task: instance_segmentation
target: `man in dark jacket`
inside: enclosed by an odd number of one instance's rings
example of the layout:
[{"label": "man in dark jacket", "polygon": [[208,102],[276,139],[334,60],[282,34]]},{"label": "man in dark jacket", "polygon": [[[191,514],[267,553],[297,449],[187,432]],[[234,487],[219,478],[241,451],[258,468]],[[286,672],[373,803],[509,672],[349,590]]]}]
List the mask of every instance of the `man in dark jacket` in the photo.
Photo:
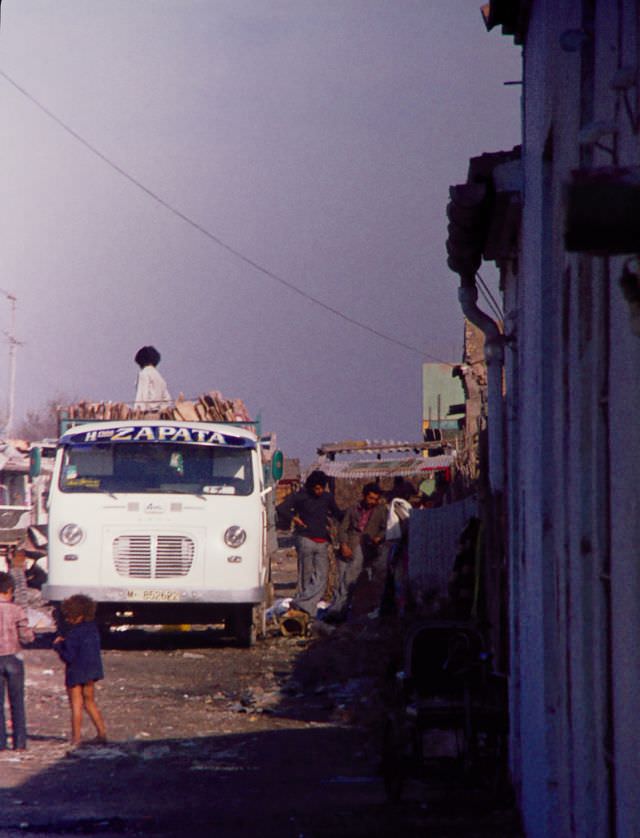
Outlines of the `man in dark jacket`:
[{"label": "man in dark jacket", "polygon": [[385,539],[387,515],[387,505],[381,502],[381,488],[373,482],[363,486],[362,498],[358,503],[346,510],[338,531],[339,550],[338,559],[338,586],[333,600],[324,618],[334,622],[346,619],[355,585],[363,569],[373,569],[381,553],[381,547]]},{"label": "man in dark jacket", "polygon": [[324,595],[328,577],[328,550],[329,538],[328,529],[330,518],[338,522],[342,519],[342,513],[337,506],[332,495],[326,491],[327,478],[323,471],[314,471],[308,476],[303,490],[287,497],[277,508],[278,519],[282,526],[287,527],[293,523],[298,561],[298,589],[295,597],[291,604],[291,608],[304,611],[312,617],[316,616],[317,605]]}]

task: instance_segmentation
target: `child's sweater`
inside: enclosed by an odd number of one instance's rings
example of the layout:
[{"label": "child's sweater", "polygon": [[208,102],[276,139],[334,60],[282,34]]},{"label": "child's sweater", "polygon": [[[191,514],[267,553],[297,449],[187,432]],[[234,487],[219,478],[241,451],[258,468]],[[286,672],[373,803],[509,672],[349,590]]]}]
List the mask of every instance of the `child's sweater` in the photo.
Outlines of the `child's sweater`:
[{"label": "child's sweater", "polygon": [[87,621],[72,626],[62,642],[56,643],[54,647],[66,665],[65,683],[67,687],[78,685],[102,679],[104,675],[101,657],[99,632],[94,621]]}]

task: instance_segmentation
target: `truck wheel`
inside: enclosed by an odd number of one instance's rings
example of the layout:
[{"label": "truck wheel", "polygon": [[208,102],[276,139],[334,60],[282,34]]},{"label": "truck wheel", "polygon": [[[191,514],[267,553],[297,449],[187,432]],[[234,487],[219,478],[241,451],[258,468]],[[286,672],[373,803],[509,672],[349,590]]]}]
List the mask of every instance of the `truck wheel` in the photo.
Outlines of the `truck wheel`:
[{"label": "truck wheel", "polygon": [[226,622],[230,634],[235,638],[237,645],[244,648],[248,648],[255,645],[258,634],[253,606],[248,605],[245,605],[236,607]]},{"label": "truck wheel", "polygon": [[97,625],[100,638],[100,643],[102,648],[109,648],[111,641],[112,637],[110,629],[110,624],[108,623],[99,622]]}]

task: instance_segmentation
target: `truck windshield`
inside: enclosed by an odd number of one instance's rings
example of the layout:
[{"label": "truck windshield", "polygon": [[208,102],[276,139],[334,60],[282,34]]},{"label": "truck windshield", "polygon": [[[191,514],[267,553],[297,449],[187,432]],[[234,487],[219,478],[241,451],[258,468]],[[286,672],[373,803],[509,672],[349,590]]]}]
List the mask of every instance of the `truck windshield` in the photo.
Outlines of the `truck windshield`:
[{"label": "truck windshield", "polygon": [[72,444],[65,446],[59,484],[62,492],[84,492],[137,493],[142,492],[204,494],[249,495],[253,490],[253,477],[250,450],[222,446],[170,443],[109,443]]}]

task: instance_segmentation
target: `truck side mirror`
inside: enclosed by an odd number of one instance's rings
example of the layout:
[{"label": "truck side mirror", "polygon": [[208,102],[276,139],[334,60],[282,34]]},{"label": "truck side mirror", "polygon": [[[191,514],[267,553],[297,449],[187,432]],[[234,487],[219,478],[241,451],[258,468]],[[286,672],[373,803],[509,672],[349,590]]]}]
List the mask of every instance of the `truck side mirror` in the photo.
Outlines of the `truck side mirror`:
[{"label": "truck side mirror", "polygon": [[282,478],[284,469],[284,459],[282,451],[278,449],[273,454],[271,462],[271,471],[273,479],[277,482]]},{"label": "truck side mirror", "polygon": [[41,473],[41,449],[37,447],[31,449],[30,452],[29,476],[32,478],[38,477]]}]

